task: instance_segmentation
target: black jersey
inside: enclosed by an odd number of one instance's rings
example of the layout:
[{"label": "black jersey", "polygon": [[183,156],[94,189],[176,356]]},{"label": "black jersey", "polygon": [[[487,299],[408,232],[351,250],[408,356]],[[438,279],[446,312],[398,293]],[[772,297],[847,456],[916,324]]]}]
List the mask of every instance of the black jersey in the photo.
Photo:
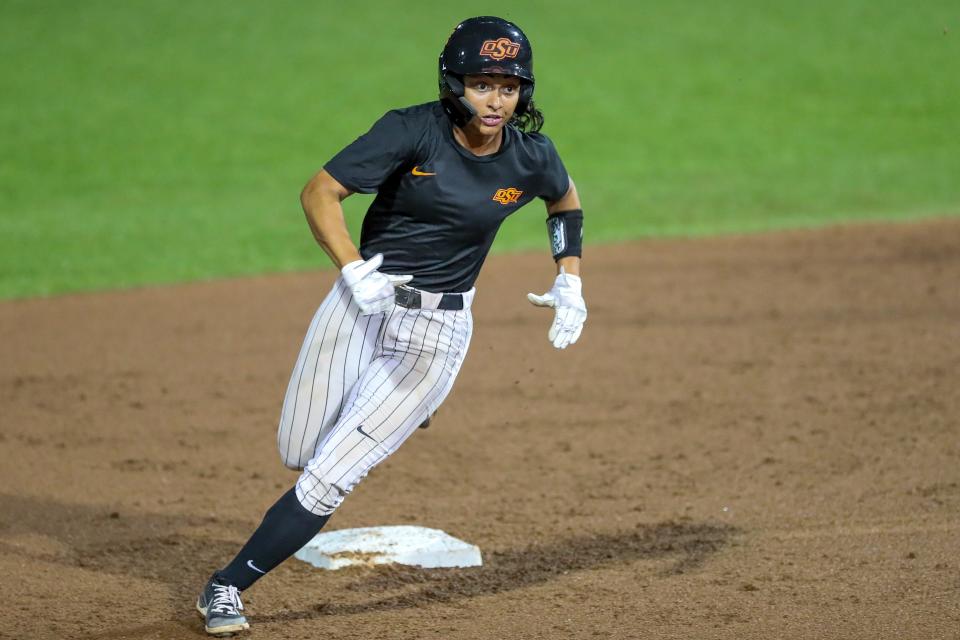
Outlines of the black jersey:
[{"label": "black jersey", "polygon": [[504,127],[501,148],[494,154],[479,157],[464,149],[454,138],[452,126],[438,101],[386,113],[372,128],[329,161],[323,168],[350,191],[377,194],[363,221],[360,251],[365,260],[380,252],[384,255],[383,273],[414,275],[411,286],[433,292],[463,292],[472,288],[501,223],[512,213],[536,197],[555,202],[566,194],[570,179],[549,137],[538,133],[524,133],[511,126]]}]

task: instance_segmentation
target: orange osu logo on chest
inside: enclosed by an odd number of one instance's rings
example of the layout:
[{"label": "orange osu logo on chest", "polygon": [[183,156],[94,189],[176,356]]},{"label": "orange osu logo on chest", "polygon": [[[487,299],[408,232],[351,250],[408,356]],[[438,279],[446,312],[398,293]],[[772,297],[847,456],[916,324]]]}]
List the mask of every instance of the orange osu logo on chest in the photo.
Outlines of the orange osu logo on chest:
[{"label": "orange osu logo on chest", "polygon": [[487,40],[483,42],[480,53],[482,55],[499,61],[505,58],[514,58],[519,54],[520,48],[520,44],[512,41],[504,37],[494,40]]},{"label": "orange osu logo on chest", "polygon": [[523,192],[511,186],[510,188],[498,189],[492,198],[492,200],[496,201],[504,205],[515,203],[517,203]]}]

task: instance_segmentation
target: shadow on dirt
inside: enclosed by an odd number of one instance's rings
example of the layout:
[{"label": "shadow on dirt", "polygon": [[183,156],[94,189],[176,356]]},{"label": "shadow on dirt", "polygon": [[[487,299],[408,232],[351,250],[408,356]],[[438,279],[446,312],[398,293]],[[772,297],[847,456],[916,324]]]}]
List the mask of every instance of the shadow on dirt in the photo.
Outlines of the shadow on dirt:
[{"label": "shadow on dirt", "polygon": [[[381,567],[349,571],[336,577],[338,602],[329,601],[300,611],[288,611],[252,618],[259,623],[279,622],[330,615],[344,615],[427,606],[512,591],[548,582],[569,573],[640,560],[672,560],[660,573],[665,576],[692,571],[728,544],[738,530],[728,525],[670,521],[656,524],[641,524],[632,530],[559,539],[548,544],[485,553],[483,567],[472,569],[424,570],[407,567]],[[50,500],[0,494],[0,535],[8,540],[39,535],[59,543],[33,549],[27,544],[0,542],[0,552],[111,574],[138,577],[167,585],[174,608],[193,622],[192,605],[197,589],[211,571],[239,550],[242,535],[256,524],[249,521],[222,521],[208,516],[165,514],[119,513],[103,508],[63,504]],[[213,539],[189,530],[214,528],[238,535],[236,540]]]},{"label": "shadow on dirt", "polygon": [[[204,515],[162,514],[113,510],[108,507],[67,504],[48,499],[0,494],[0,538],[19,540],[17,544],[0,541],[0,551],[67,566],[155,581],[170,586],[173,596],[192,603],[195,593],[212,571],[238,550],[244,534],[254,528],[256,521],[227,519]],[[191,532],[198,530],[216,530],[235,539],[229,541]],[[56,544],[30,544],[36,536],[42,536]]]},{"label": "shadow on dirt", "polygon": [[387,595],[371,601],[356,603],[327,602],[303,611],[292,611],[256,617],[258,623],[286,621],[324,615],[345,615],[417,607],[497,594],[542,584],[570,573],[641,560],[674,559],[673,563],[659,573],[664,576],[681,574],[695,569],[728,544],[738,530],[728,525],[669,521],[663,523],[639,525],[631,531],[566,538],[548,544],[486,553],[483,567],[472,569],[423,570],[409,567],[382,567],[366,570],[364,574],[345,588],[349,591],[367,595]]}]

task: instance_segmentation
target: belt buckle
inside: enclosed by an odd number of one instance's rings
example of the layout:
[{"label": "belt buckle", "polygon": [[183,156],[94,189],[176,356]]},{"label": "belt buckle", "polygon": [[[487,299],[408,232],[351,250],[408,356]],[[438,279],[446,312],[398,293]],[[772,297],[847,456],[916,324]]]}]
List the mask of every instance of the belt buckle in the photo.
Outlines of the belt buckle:
[{"label": "belt buckle", "polygon": [[400,306],[412,309],[418,309],[421,305],[421,297],[419,292],[405,286],[400,286],[395,292],[395,302]]}]

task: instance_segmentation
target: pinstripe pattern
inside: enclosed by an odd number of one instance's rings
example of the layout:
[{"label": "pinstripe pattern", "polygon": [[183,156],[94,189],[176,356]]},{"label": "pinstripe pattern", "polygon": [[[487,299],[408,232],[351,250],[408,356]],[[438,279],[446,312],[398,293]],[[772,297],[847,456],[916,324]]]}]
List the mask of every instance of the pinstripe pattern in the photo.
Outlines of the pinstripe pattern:
[{"label": "pinstripe pattern", "polygon": [[388,314],[361,317],[346,288],[339,281],[315,314],[294,369],[285,399],[278,434],[278,446],[285,465],[304,470],[296,484],[297,497],[306,508],[318,515],[329,514],[372,468],[395,451],[446,398],[465,357],[472,332],[472,317],[469,309],[458,311],[395,308]]},{"label": "pinstripe pattern", "polygon": [[291,469],[302,469],[310,458],[323,432],[334,424],[340,412],[344,400],[375,353],[375,336],[379,334],[384,318],[378,315],[361,317],[347,287],[339,280],[320,306],[314,316],[294,368],[283,403],[277,441],[280,454],[284,464]]}]

